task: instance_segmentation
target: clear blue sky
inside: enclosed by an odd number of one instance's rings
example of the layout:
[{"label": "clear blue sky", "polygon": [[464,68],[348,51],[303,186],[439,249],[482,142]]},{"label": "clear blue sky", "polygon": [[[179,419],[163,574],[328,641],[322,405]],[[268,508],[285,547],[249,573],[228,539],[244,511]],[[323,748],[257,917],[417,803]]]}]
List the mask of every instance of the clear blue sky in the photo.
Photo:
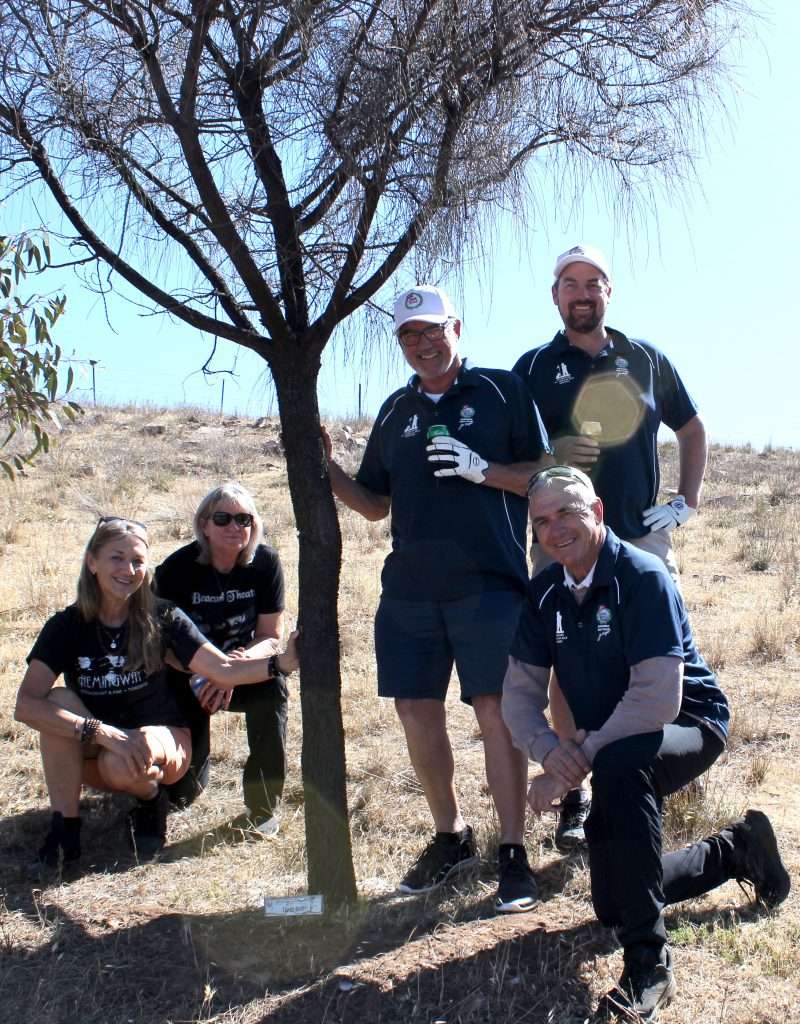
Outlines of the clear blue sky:
[{"label": "clear blue sky", "polygon": [[[474,363],[509,368],[523,351],[551,338],[561,324],[549,294],[555,255],[581,240],[601,246],[611,258],[615,289],[607,322],[628,334],[652,341],[671,357],[700,408],[713,441],[800,446],[800,417],[796,395],[800,370],[800,319],[796,312],[798,286],[794,277],[795,246],[800,235],[799,141],[793,112],[800,86],[795,36],[797,9],[795,0],[771,0],[760,8],[765,12],[758,39],[732,59],[738,63],[738,87],[730,106],[730,123],[716,116],[705,127],[709,151],[696,163],[700,189],[673,199],[660,195],[655,212],[631,226],[621,225],[590,195],[571,220],[555,208],[528,233],[528,252],[521,252],[509,229],[494,258],[467,272],[461,305],[464,324],[462,350]],[[143,318],[122,300],[109,307],[113,332],[107,325],[102,305],[64,272],[57,284],[68,296],[67,315],[58,328],[58,342],[77,360],[95,359],[98,401],[198,405],[220,409],[222,376],[210,383],[198,372],[213,347],[208,339],[158,317]],[[319,401],[324,412],[347,415],[356,412],[360,383],[364,411],[373,415],[383,397],[406,380],[407,370],[394,351],[388,329],[386,346],[372,354],[366,370],[357,359],[345,367],[337,357],[343,338],[326,354]],[[228,342],[219,342],[212,368],[236,370],[236,379],[225,378],[224,411],[256,415],[276,411],[265,363]],[[31,222],[8,223],[21,216],[19,210],[6,210],[6,233]],[[91,385],[87,367],[76,363],[84,387]],[[458,295],[458,282],[443,280],[442,285]],[[413,284],[401,271],[396,287]]]}]

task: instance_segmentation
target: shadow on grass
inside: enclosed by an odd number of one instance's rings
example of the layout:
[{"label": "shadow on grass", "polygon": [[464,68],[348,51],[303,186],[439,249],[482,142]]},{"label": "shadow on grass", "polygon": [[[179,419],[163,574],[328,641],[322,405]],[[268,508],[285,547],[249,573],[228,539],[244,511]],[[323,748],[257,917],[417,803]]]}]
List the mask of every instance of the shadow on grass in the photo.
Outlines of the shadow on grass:
[{"label": "shadow on grass", "polygon": [[[160,1024],[218,1019],[221,1014],[238,1024],[374,1024],[445,1021],[449,1024],[546,1024],[579,1024],[591,1013],[589,982],[594,961],[615,948],[609,933],[590,920],[563,927],[547,917],[548,898],[561,890],[576,864],[567,858],[537,873],[543,900],[530,914],[495,919],[492,904],[491,885],[454,898],[452,891],[410,900],[386,896],[322,918],[267,920],[259,909],[215,914],[175,914],[148,903],[147,891],[139,881],[96,906],[90,887],[41,890],[12,876],[7,848],[9,837],[29,854],[47,824],[47,813],[34,812],[0,824],[0,862],[7,913],[0,927],[0,999],[4,1020],[42,1024],[109,1024]],[[112,857],[121,844],[115,816],[124,818],[123,802],[102,796],[89,804],[89,838],[102,846],[103,829],[111,820],[104,871],[123,870]],[[740,915],[689,906],[669,911],[669,925],[714,923],[717,928],[734,928]],[[740,917],[756,913],[747,907]]]},{"label": "shadow on grass", "polygon": [[476,936],[473,922],[452,914],[447,921],[431,911],[409,928],[408,909],[368,903],[324,920],[280,922],[265,919],[259,911],[200,915],[161,914],[147,919],[133,911],[125,928],[101,918],[89,908],[62,909],[39,892],[7,894],[9,910],[36,930],[36,941],[16,944],[6,928],[0,936],[0,996],[6,1021],[105,1024],[112,1020],[132,1024],[201,1020],[236,1008],[236,1021],[289,1024],[430,1021],[446,1014],[446,1022],[523,1021],[580,1021],[586,1016],[590,993],[578,974],[582,963],[607,949],[601,930],[589,924],[548,933],[532,919],[529,934],[520,927],[512,937]]},{"label": "shadow on grass", "polygon": [[[5,1020],[16,1022],[103,1024],[153,1024],[198,1021],[235,1009],[236,1022],[277,1021],[332,1024],[339,1021],[431,1021],[447,1009],[447,1023],[494,1020],[544,1021],[556,1005],[560,1021],[577,1020],[588,1005],[588,992],[578,973],[581,963],[607,949],[606,935],[593,925],[547,932],[535,914],[494,921],[493,882],[459,895],[450,890],[417,899],[379,898],[320,919],[266,919],[259,909],[217,914],[174,914],[151,902],[141,876],[133,875],[95,900],[91,874],[127,872],[134,866],[123,836],[128,799],[103,794],[82,801],[84,855],[76,886],[45,885],[26,877],[22,868],[32,860],[49,823],[49,811],[33,811],[0,821],[0,882],[5,913],[0,918],[0,1002]],[[543,897],[560,890],[570,870],[569,862],[559,862],[539,874]],[[192,840],[169,853],[191,871]]]}]

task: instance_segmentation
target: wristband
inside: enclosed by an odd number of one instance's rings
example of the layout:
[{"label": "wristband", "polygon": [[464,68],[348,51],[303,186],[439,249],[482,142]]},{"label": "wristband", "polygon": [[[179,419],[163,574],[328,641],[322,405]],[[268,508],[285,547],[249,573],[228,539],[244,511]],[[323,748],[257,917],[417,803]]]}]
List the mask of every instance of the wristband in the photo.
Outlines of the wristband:
[{"label": "wristband", "polygon": [[94,718],[86,718],[83,722],[80,738],[80,743],[88,743],[93,741],[98,729],[100,725],[100,721]]},{"label": "wristband", "polygon": [[268,660],[268,674],[269,678],[273,678],[284,675],[279,666],[279,654],[272,654]]}]

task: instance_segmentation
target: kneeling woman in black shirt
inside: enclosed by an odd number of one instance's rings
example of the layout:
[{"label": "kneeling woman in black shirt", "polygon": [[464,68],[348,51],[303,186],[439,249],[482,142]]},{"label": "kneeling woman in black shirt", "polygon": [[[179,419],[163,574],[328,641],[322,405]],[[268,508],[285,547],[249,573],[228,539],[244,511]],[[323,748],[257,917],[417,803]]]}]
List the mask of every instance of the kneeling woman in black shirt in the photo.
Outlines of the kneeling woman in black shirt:
[{"label": "kneeling woman in black shirt", "polygon": [[[76,603],[49,618],[28,657],[28,667],[17,698],[15,718],[39,731],[44,773],[53,812],[50,829],[39,854],[39,863],[53,866],[80,856],[79,799],[82,785],[132,794],[138,800],[129,818],[131,842],[140,861],[154,857],[165,843],[167,798],[162,786],[176,781],[185,773],[191,756],[189,728],[165,681],[165,658],[203,676],[220,689],[262,681],[269,672],[269,658],[229,657],[211,644],[181,610],[152,596],[147,531],[143,524],[115,517],[101,518],[87,546],[78,583]],[[282,661],[297,667],[293,642]],[[53,689],[58,677],[63,674],[66,686]]]}]

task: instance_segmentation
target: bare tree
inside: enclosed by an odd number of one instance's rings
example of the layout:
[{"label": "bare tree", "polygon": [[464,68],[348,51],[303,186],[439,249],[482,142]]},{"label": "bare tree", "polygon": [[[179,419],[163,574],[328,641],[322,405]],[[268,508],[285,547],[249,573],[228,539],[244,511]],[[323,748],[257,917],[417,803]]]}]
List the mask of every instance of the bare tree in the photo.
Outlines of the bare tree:
[{"label": "bare tree", "polygon": [[316,384],[323,349],[338,324],[372,300],[413,249],[420,268],[432,272],[438,259],[458,260],[499,205],[525,210],[539,169],[554,166],[566,175],[606,172],[605,186],[625,195],[649,184],[656,173],[676,181],[689,169],[703,102],[716,96],[723,48],[736,31],[737,0],[173,0],[3,0],[0,33],[0,167],[8,194],[43,183],[64,213],[76,255],[118,275],[160,309],[201,331],[251,348],[267,362],[275,382],[300,545],[300,619],[304,640],[302,652],[303,763],[310,889],[324,891],[333,904],[354,898],[355,887],[347,826],[337,610],[341,540],[320,442]]}]

